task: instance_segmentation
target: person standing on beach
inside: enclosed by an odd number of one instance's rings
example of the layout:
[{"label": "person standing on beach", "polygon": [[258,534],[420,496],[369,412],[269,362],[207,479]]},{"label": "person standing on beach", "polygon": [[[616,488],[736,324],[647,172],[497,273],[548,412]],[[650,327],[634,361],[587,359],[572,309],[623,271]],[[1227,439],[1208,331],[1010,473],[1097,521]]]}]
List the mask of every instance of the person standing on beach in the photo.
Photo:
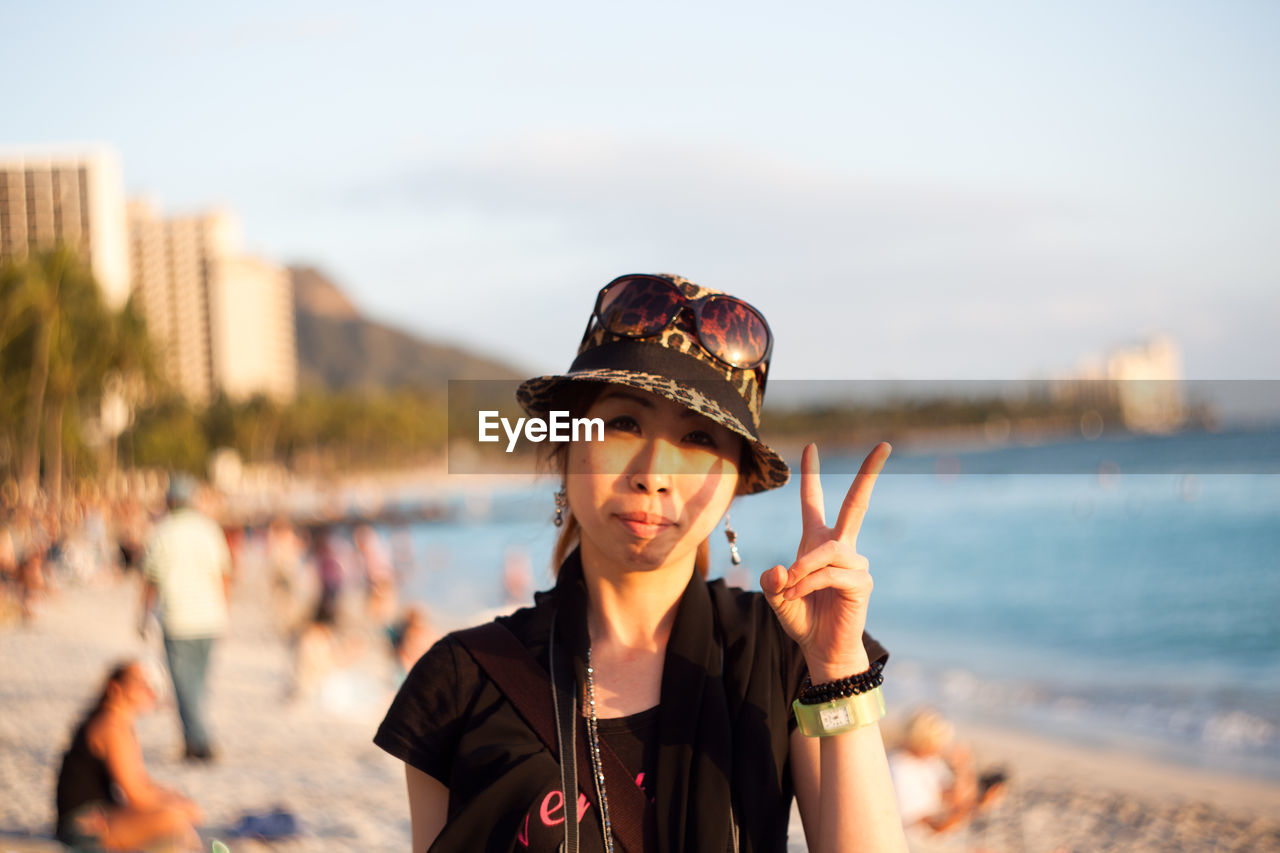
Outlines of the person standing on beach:
[{"label": "person standing on beach", "polygon": [[324,525],[315,529],[312,533],[312,543],[314,563],[320,587],[320,594],[312,620],[312,624],[336,628],[340,620],[340,612],[348,571],[339,558],[338,550],[335,546],[335,535],[331,527]]},{"label": "person standing on beach", "polygon": [[381,535],[370,524],[359,524],[353,531],[353,540],[363,568],[366,600],[366,617],[370,624],[381,631],[393,622],[397,606],[396,579],[390,553]]},{"label": "person standing on beach", "polygon": [[169,513],[156,527],[143,558],[144,590],[140,631],[144,632],[150,613],[158,612],[166,656],[182,726],[187,760],[210,761],[214,756],[205,714],[207,673],[213,646],[226,629],[232,566],[230,552],[220,527],[193,506],[196,488],[194,480],[184,475],[172,476],[167,494]]}]

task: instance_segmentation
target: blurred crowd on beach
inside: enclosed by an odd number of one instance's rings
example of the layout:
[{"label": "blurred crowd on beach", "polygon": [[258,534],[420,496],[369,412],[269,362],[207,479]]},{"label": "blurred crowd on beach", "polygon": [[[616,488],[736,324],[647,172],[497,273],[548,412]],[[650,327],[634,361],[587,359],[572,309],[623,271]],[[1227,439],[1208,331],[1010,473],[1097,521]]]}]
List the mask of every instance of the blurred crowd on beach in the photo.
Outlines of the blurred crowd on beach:
[{"label": "blurred crowd on beach", "polygon": [[34,621],[43,600],[57,596],[60,586],[68,582],[94,583],[117,577],[137,568],[149,531],[156,517],[164,511],[159,495],[151,502],[132,497],[109,499],[90,491],[55,504],[41,492],[32,501],[19,501],[15,490],[0,494],[0,624]]},{"label": "blurred crowd on beach", "polygon": [[[293,683],[287,686],[289,696],[302,700],[315,693],[328,671],[359,654],[371,639],[385,646],[388,658],[402,674],[435,639],[425,607],[402,602],[401,590],[415,571],[413,544],[407,531],[393,532],[389,538],[370,524],[299,523],[281,514],[260,526],[219,520],[231,557],[231,585],[240,583],[247,564],[264,573],[274,623],[281,637],[294,645],[296,662]],[[18,501],[16,493],[0,495],[0,626],[33,625],[42,610],[67,585],[140,584],[144,554],[155,527],[166,516],[165,491],[156,489],[141,494],[109,497],[90,489],[56,503],[40,493],[34,500]],[[223,518],[220,494],[202,486],[194,495],[193,508],[216,521]]]}]

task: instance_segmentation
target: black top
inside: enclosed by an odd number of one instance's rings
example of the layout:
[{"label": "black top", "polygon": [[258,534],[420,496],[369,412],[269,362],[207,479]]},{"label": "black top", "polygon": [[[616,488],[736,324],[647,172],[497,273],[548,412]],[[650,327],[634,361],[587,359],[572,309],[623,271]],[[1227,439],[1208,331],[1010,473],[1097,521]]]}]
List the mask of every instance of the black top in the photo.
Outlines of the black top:
[{"label": "black top", "polygon": [[[639,715],[602,724],[602,736],[630,769],[639,750],[644,790],[655,800],[645,850],[718,852],[728,847],[732,821],[739,829],[741,851],[783,851],[794,790],[789,762],[789,736],[796,724],[790,708],[806,672],[803,657],[761,594],[727,587],[721,579],[709,583],[694,575],[681,599],[664,662],[660,705]],[[554,851],[560,843],[565,812],[558,763],[457,639],[450,635],[437,642],[412,668],[374,738],[376,745],[443,783],[449,790],[448,820],[431,851]],[[561,568],[556,588],[535,596],[535,605],[499,619],[547,670],[552,615],[556,613],[557,657],[569,647],[578,684],[585,682],[586,593],[576,550]],[[580,822],[583,851],[601,849],[597,810],[584,801]],[[871,660],[887,660],[887,651],[867,635],[863,639]],[[589,768],[579,767],[579,776],[589,779]],[[626,741],[629,733],[645,747]]]},{"label": "black top", "polygon": [[[625,717],[598,720],[598,731],[603,747],[612,748],[650,800],[654,797],[655,788],[653,779],[658,746],[657,729],[658,711],[656,707]],[[516,838],[516,851],[557,851],[563,839],[562,821],[564,816],[563,800],[557,783],[553,788],[543,794],[530,805]],[[580,850],[584,853],[603,851],[602,839],[595,816],[588,820],[587,813],[595,811],[580,794],[579,810],[583,812]],[[646,815],[645,835],[650,841],[656,837],[656,820],[652,808]]]},{"label": "black top", "polygon": [[88,724],[87,720],[77,728],[69,748],[64,754],[57,784],[56,802],[57,810],[57,833],[60,840],[66,840],[71,818],[75,810],[88,803],[98,801],[119,805],[113,780],[104,761],[93,754],[88,745],[86,731]]},{"label": "black top", "polygon": [[657,757],[657,734],[658,706],[624,717],[599,719],[597,725],[601,741],[615,752],[635,778],[636,783],[652,798],[654,794],[653,776]]}]

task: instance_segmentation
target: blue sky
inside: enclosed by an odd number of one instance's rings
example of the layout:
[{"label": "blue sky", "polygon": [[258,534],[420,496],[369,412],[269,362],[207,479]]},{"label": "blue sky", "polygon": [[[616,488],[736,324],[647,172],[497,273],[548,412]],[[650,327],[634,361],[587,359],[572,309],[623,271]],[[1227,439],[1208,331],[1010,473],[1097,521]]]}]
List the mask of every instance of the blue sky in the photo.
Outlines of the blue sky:
[{"label": "blue sky", "polygon": [[1083,356],[1161,330],[1177,337],[1193,378],[1280,378],[1280,110],[1280,5],[1240,2],[917,3],[490,4],[328,3],[115,4],[3,3],[5,104],[0,146],[100,141],[120,152],[129,191],[151,193],[172,213],[223,203],[239,212],[252,250],[282,262],[311,262],[330,272],[368,313],[408,328],[477,347],[541,371],[567,366],[598,286],[624,271],[672,271],[738,294],[764,309],[776,333],[774,378],[1019,378],[1071,367]]}]

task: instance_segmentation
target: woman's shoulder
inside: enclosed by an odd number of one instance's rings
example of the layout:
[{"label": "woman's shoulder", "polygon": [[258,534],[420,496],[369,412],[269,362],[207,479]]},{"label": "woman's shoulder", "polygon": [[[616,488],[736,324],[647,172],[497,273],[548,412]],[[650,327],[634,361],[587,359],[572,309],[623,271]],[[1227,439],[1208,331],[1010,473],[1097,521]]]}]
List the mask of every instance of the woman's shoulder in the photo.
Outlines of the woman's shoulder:
[{"label": "woman's shoulder", "polygon": [[77,735],[83,735],[85,745],[91,754],[100,759],[106,759],[108,753],[120,744],[128,741],[133,735],[132,726],[118,715],[104,708],[87,719],[77,731]]},{"label": "woman's shoulder", "polygon": [[409,669],[374,736],[374,743],[392,755],[441,780],[446,779],[451,753],[450,743],[455,743],[485,686],[483,673],[461,643],[457,631],[439,638]]},{"label": "woman's shoulder", "polygon": [[441,781],[448,781],[458,744],[469,730],[483,728],[493,709],[504,703],[503,695],[480,661],[487,660],[485,649],[501,648],[509,656],[511,648],[495,646],[495,642],[525,642],[533,630],[536,614],[519,611],[483,624],[451,632],[438,639],[409,670],[374,737],[374,744]]},{"label": "woman's shoulder", "polygon": [[484,647],[492,647],[496,635],[502,643],[512,636],[536,656],[545,647],[545,631],[539,627],[545,620],[541,607],[530,606],[522,608],[481,623],[452,631],[439,638],[411,669],[405,682],[420,686],[425,683],[450,682],[464,694],[487,678],[475,658],[474,651]]}]

